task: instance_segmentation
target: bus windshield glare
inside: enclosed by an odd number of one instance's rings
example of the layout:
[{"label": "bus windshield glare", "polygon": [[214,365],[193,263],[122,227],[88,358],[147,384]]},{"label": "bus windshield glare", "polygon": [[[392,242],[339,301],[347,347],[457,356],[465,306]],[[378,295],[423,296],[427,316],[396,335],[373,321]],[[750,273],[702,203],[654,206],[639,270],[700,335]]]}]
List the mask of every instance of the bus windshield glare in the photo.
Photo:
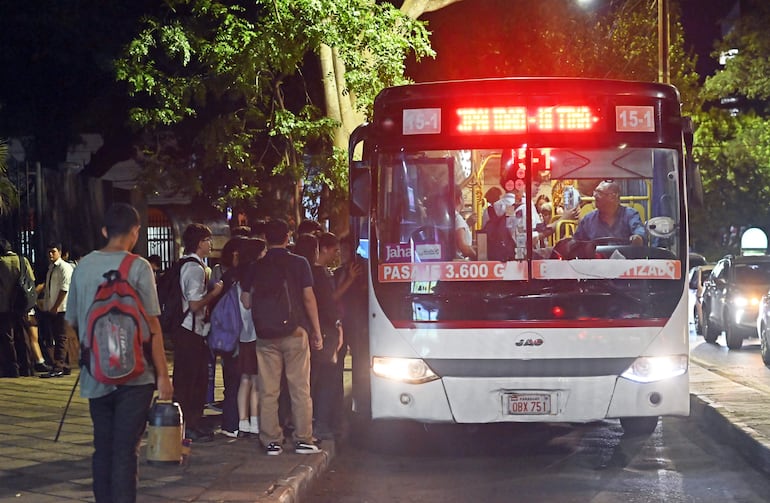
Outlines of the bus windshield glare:
[{"label": "bus windshield glare", "polygon": [[[629,318],[668,317],[677,289],[686,243],[679,232],[680,202],[679,159],[676,150],[660,148],[519,148],[382,152],[377,159],[377,200],[376,249],[379,290],[386,298],[402,300],[383,303],[413,320],[476,319],[480,316],[513,318],[542,313],[542,318],[620,317]],[[619,189],[617,212],[632,214],[641,235],[637,242],[611,232],[589,236],[579,230],[583,223],[598,218],[597,197],[602,197],[600,188],[610,185]],[[514,241],[510,257],[495,256],[486,225],[494,208],[501,208]],[[487,309],[495,302],[515,308]]]}]

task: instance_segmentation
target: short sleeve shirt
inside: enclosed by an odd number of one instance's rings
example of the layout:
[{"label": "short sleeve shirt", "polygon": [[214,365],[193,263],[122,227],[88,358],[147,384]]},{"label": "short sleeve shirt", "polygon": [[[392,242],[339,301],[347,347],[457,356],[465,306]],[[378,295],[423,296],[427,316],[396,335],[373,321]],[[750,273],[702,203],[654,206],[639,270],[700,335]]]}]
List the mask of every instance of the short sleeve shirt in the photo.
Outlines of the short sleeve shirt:
[{"label": "short sleeve shirt", "polygon": [[286,263],[288,280],[290,285],[290,292],[294,295],[298,296],[297,301],[299,305],[303,306],[303,309],[299,310],[300,319],[300,325],[309,332],[311,331],[310,321],[304,308],[304,303],[302,297],[304,288],[315,286],[310,265],[306,258],[292,253],[284,248],[276,247],[269,249],[264,257],[252,265],[246,273],[242,281],[242,286],[244,291],[251,291],[253,285],[260,281],[258,271],[260,261],[274,261]]},{"label": "short sleeve shirt", "polygon": [[[70,288],[70,283],[73,272],[72,265],[60,258],[50,265],[46,275],[46,282],[44,290],[43,305],[44,310],[49,311],[54,305],[58,297],[60,291],[68,292]],[[63,301],[60,305],[57,312],[62,312],[66,310],[67,300],[66,294]]]},{"label": "short sleeve shirt", "polygon": [[[67,301],[65,319],[77,328],[81,345],[86,340],[87,318],[88,312],[99,285],[104,281],[103,274],[108,271],[118,269],[127,252],[112,252],[94,251],[85,256],[73,271]],[[139,256],[133,263],[128,276],[128,281],[135,288],[148,316],[158,316],[160,312],[154,274],[148,261]],[[115,385],[109,385],[98,382],[85,370],[80,376],[81,396],[85,398],[98,398],[106,395],[117,389]],[[147,363],[144,373],[125,385],[139,385],[155,383],[155,373],[151,362]]]},{"label": "short sleeve shirt", "polygon": [[340,320],[341,316],[333,297],[335,289],[333,276],[329,270],[323,266],[315,265],[311,266],[314,284],[313,289],[316,297],[318,309],[319,321],[322,331],[326,332],[333,329],[337,320]]},{"label": "short sleeve shirt", "polygon": [[639,235],[643,238],[645,237],[645,230],[638,211],[632,208],[624,206],[619,206],[617,210],[618,214],[614,224],[610,226],[600,219],[598,210],[593,210],[580,220],[572,239],[580,241],[588,241],[606,237],[612,237],[627,240],[634,234]]},{"label": "short sleeve shirt", "polygon": [[[182,292],[182,304],[183,310],[188,311],[190,301],[198,301],[204,298],[208,291],[207,287],[206,272],[202,263],[202,259],[194,254],[190,254],[181,258],[194,257],[197,261],[191,261],[182,265],[180,272],[180,285]],[[186,316],[182,323],[182,327],[195,333],[202,336],[207,336],[210,326],[206,319],[205,312],[195,312],[189,311]],[[193,322],[196,324],[193,329]]]}]

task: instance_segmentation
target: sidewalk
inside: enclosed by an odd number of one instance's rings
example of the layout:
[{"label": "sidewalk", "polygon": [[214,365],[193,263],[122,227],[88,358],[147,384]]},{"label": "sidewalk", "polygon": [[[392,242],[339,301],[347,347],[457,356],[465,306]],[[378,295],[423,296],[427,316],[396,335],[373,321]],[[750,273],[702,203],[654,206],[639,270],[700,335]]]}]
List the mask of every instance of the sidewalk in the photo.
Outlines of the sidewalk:
[{"label": "sidewalk", "polygon": [[[74,374],[63,378],[43,379],[32,377],[0,380],[0,489],[0,502],[31,502],[35,503],[93,501],[91,490],[91,425],[86,401],[75,393],[58,442],[54,441],[61,417],[76,378]],[[306,486],[327,469],[334,456],[334,442],[323,441],[324,454],[298,455],[288,450],[279,456],[267,457],[256,438],[230,439],[218,434],[213,442],[193,445],[189,462],[182,466],[151,466],[146,463],[143,444],[140,466],[139,501],[143,503],[178,502],[298,502]],[[745,387],[701,366],[693,359],[691,367],[691,415],[701,425],[714,432],[714,438],[732,444],[758,468],[770,474],[770,418],[767,412],[770,399],[770,390]]]},{"label": "sidewalk", "polygon": [[[75,392],[58,441],[54,442],[63,412],[76,378],[74,371],[72,376],[50,379],[27,377],[0,380],[0,502],[28,502],[33,503],[94,501],[91,488],[92,433],[87,401],[79,397],[79,387]],[[213,442],[193,444],[188,462],[181,466],[155,466],[146,464],[144,439],[141,448],[138,501],[142,503],[181,502],[290,502],[299,500],[299,495],[311,481],[326,469],[335,452],[333,441],[322,441],[323,454],[299,455],[288,449],[279,456],[266,456],[256,437],[232,439],[217,433]],[[217,392],[221,396],[221,382]]]}]

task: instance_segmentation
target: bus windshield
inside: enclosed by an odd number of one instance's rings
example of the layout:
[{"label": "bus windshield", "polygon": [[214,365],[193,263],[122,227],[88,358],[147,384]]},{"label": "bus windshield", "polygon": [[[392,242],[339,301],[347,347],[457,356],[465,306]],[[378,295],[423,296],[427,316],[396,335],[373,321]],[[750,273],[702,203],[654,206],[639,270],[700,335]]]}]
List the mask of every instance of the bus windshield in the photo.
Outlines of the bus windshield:
[{"label": "bus windshield", "polygon": [[[377,264],[378,277],[375,288],[386,306],[413,320],[466,319],[531,319],[561,317],[594,317],[629,318],[669,316],[681,291],[681,265],[687,255],[686,237],[680,230],[683,208],[680,158],[677,150],[664,148],[502,147],[498,149],[470,149],[381,152],[376,158],[376,218],[370,256]],[[488,221],[502,218],[510,235],[508,255],[501,254],[497,237]],[[607,191],[616,202],[607,209]]]}]

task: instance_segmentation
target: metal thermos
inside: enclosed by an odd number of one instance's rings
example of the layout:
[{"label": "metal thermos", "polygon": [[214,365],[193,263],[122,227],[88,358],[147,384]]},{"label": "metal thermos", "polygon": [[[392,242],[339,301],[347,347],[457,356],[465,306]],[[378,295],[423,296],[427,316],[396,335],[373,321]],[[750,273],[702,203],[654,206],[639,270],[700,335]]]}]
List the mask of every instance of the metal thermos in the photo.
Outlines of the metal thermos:
[{"label": "metal thermos", "polygon": [[148,422],[148,436],[146,457],[148,464],[159,465],[179,465],[182,460],[183,424],[181,408],[177,402],[167,402],[154,400],[149,413]]}]

